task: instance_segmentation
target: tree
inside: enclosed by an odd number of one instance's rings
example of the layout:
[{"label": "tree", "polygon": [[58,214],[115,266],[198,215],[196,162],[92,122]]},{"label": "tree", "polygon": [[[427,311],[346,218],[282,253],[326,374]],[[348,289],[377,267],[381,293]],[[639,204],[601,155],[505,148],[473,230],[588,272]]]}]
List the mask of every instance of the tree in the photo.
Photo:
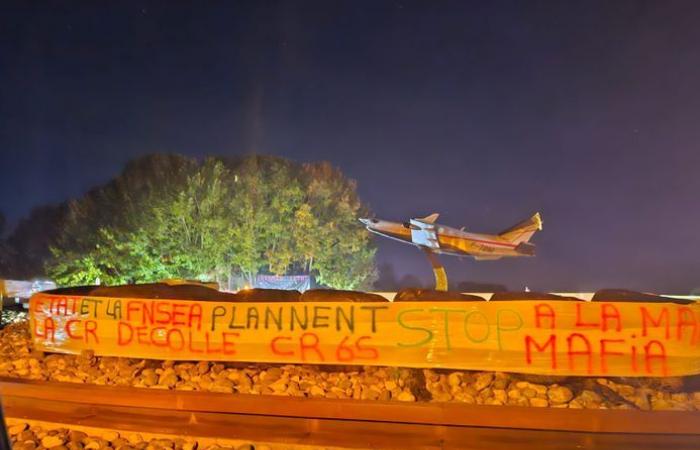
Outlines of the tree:
[{"label": "tree", "polygon": [[232,224],[232,265],[251,282],[253,277],[262,270],[277,274],[283,274],[294,264],[296,256],[296,249],[291,231],[293,226],[294,214],[300,203],[302,196],[302,192],[297,175],[298,169],[290,161],[274,157],[253,155],[233,164],[231,170],[234,175],[234,193],[231,200]]},{"label": "tree", "polygon": [[188,178],[198,167],[195,160],[181,156],[156,154],[144,157],[130,162],[119,176],[107,184],[92,190],[81,198],[68,203],[68,210],[57,242],[52,248],[52,256],[47,265],[48,272],[54,280],[63,285],[94,283],[98,280],[110,284],[152,281],[190,274],[175,264],[169,264],[170,256],[161,244],[168,238],[160,220],[163,211],[169,210],[186,185]]},{"label": "tree", "polygon": [[54,244],[60,232],[62,223],[66,214],[66,204],[47,205],[34,208],[27,217],[21,220],[5,240],[5,270],[3,270],[3,276],[21,279],[27,279],[45,276],[44,263],[51,255],[50,246]]},{"label": "tree", "polygon": [[234,159],[209,158],[200,163],[178,155],[155,155],[131,162],[122,174],[110,183],[69,204],[69,213],[47,269],[59,284],[93,284],[97,279],[108,284],[155,281],[167,278],[190,278],[226,280],[232,275],[245,277],[251,284],[257,274],[309,273],[315,275],[320,283],[332,287],[348,289],[370,285],[374,275],[374,251],[367,234],[356,219],[368,212],[357,196],[355,183],[327,163],[300,165],[282,158],[255,155]]},{"label": "tree", "polygon": [[161,248],[168,257],[167,262],[172,272],[183,271],[191,277],[220,279],[228,275],[230,262],[232,256],[231,241],[231,208],[229,203],[232,195],[232,175],[221,161],[209,158],[193,174],[188,177],[185,185],[170,204],[165,203],[156,208],[154,220],[157,228],[152,235],[157,238],[156,247]]},{"label": "tree", "polygon": [[[370,236],[363,227],[359,226],[357,218],[369,216],[369,210],[360,200],[356,190],[356,182],[345,177],[340,170],[325,162],[306,164],[303,167],[306,189],[306,202],[310,207],[311,213],[315,219],[314,227],[307,227],[307,239],[313,243],[306,246],[308,271],[316,273],[318,283],[341,289],[368,288],[376,278],[376,270],[374,264],[375,248],[371,245]],[[310,250],[316,253],[309,255]]]}]

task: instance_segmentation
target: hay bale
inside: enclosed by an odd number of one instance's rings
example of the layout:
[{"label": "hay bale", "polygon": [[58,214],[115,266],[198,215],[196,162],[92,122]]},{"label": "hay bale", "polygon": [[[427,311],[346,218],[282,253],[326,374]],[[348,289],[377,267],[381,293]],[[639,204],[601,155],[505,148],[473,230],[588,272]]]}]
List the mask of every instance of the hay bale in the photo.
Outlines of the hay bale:
[{"label": "hay bale", "polygon": [[356,291],[325,289],[315,289],[305,291],[301,296],[300,301],[303,302],[386,302],[389,301],[380,295]]},{"label": "hay bale", "polygon": [[476,296],[464,294],[452,291],[440,291],[416,288],[408,288],[399,290],[394,298],[394,302],[423,301],[460,301],[464,302],[477,301],[481,302],[485,301],[483,298]]}]

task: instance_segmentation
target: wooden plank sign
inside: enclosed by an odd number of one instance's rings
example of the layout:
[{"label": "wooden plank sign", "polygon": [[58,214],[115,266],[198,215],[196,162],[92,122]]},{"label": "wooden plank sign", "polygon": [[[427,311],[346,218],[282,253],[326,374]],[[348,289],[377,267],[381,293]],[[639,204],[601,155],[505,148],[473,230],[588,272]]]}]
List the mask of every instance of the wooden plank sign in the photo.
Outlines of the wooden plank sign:
[{"label": "wooden plank sign", "polygon": [[242,303],[94,297],[36,294],[30,301],[30,324],[35,348],[48,352],[77,353],[91,348],[97,355],[160,359],[237,361],[275,363],[367,365],[500,371],[539,374],[596,376],[678,376],[700,374],[700,304],[553,301],[441,302],[364,303],[356,302],[290,302]]}]

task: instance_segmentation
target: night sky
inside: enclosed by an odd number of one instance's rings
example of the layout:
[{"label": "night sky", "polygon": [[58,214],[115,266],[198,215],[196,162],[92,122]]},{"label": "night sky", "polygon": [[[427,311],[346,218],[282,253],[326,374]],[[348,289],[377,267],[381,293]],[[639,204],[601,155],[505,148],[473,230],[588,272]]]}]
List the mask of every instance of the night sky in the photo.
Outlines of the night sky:
[{"label": "night sky", "polygon": [[[46,2],[22,2],[0,4],[0,209],[13,224],[37,205],[64,201],[114,177],[129,159],[152,152],[176,152],[196,156],[255,152],[279,155],[298,161],[329,160],[358,182],[360,193],[378,217],[398,221],[441,212],[440,223],[479,232],[498,232],[539,210],[543,215],[544,231],[534,236],[538,257],[482,262],[445,257],[451,281],[500,282],[513,289],[593,290],[605,287],[684,293],[700,287],[700,1],[638,1],[328,2]],[[377,237],[379,263],[391,263],[399,277],[411,273],[430,281],[429,264],[417,249]]]}]

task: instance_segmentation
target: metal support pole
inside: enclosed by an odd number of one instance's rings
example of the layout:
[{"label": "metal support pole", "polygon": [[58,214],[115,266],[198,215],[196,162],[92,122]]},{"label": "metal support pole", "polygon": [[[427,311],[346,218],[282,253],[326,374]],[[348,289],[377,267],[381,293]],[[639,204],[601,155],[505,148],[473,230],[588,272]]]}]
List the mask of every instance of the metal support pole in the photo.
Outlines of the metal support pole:
[{"label": "metal support pole", "polygon": [[440,262],[437,256],[431,251],[427,249],[423,249],[427,257],[431,264],[433,271],[435,279],[435,290],[440,291],[448,291],[448,281],[446,272],[444,266]]}]

